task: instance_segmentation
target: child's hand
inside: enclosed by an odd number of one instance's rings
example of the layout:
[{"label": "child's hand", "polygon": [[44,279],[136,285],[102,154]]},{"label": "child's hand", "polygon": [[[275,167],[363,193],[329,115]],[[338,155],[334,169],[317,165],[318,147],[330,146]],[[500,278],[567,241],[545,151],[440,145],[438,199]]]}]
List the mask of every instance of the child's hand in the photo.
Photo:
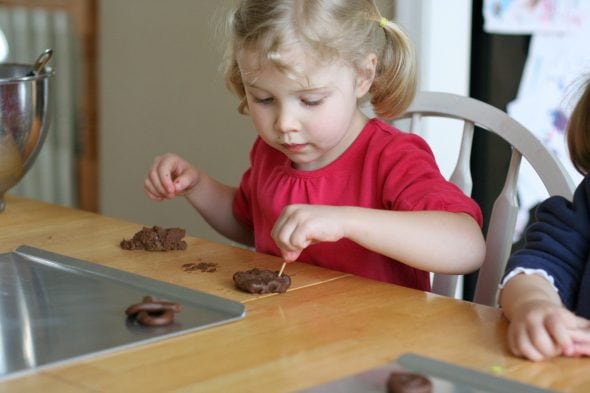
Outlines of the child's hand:
[{"label": "child's hand", "polygon": [[296,204],[285,207],[276,222],[271,233],[272,238],[280,249],[285,260],[290,261],[296,260],[304,249],[313,243],[325,241],[336,241],[344,237],[344,229],[342,223],[342,213],[338,210],[343,208],[338,207],[319,205]]},{"label": "child's hand", "polygon": [[521,304],[519,311],[515,313],[508,330],[508,344],[511,351],[516,355],[536,361],[543,360],[558,356],[575,356],[590,352],[590,321],[578,317],[562,306],[552,302],[536,300]]},{"label": "child's hand", "polygon": [[574,341],[574,350],[572,356],[590,356],[590,320],[579,318],[580,320],[578,324],[579,328],[572,332],[572,338]]},{"label": "child's hand", "polygon": [[155,158],[144,182],[144,192],[150,199],[160,201],[164,199],[169,199],[189,192],[197,185],[199,178],[199,172],[190,164],[179,156],[172,154],[167,154]]}]

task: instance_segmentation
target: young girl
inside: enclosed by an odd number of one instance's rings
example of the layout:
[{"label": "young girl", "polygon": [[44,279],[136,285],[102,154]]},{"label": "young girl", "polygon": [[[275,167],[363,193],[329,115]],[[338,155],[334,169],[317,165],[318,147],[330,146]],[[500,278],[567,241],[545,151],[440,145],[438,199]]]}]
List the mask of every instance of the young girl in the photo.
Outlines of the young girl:
[{"label": "young girl", "polygon": [[226,75],[228,85],[240,100],[239,111],[251,117],[258,134],[250,155],[251,164],[237,188],[221,184],[176,155],[169,154],[156,158],[145,181],[145,193],[154,200],[184,196],[214,229],[228,238],[249,246],[254,245],[257,251],[281,256],[287,261],[297,260],[374,279],[424,290],[430,290],[429,271],[456,274],[471,272],[480,266],[484,253],[480,208],[441,175],[429,147],[420,137],[401,132],[380,120],[367,118],[359,108],[363,97],[370,95],[377,114],[390,119],[402,113],[415,95],[415,61],[410,42],[395,23],[382,18],[372,0],[246,0],[240,2],[231,19],[232,36]]},{"label": "young girl", "polygon": [[525,247],[514,253],[509,260],[499,300],[505,315],[510,321],[508,332],[509,349],[516,355],[538,361],[562,355],[569,356],[590,355],[590,178],[587,174],[590,168],[590,81],[586,81],[583,92],[570,117],[567,133],[568,146],[573,164],[585,177],[576,190],[572,202],[558,196],[550,197],[539,206],[536,213],[537,221],[527,229]]}]

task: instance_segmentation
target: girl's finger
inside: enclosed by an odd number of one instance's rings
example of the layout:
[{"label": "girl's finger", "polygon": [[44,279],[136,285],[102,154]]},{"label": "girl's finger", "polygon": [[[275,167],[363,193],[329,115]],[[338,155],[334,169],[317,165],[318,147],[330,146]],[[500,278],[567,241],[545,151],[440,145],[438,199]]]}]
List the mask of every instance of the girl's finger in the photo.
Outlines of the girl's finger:
[{"label": "girl's finger", "polygon": [[515,355],[523,357],[535,361],[540,361],[544,359],[544,355],[538,350],[530,339],[527,329],[523,327],[512,332],[513,335],[511,340],[509,340],[511,350]]},{"label": "girl's finger", "polygon": [[281,250],[282,256],[284,260],[288,262],[292,262],[298,259],[301,253],[301,250],[293,251],[285,251]]},{"label": "girl's finger", "polygon": [[[563,315],[552,315],[547,318],[545,322],[545,328],[549,335],[548,340],[552,340],[557,346],[561,347],[565,355],[573,353],[573,340],[571,336],[571,330],[567,328],[566,324],[574,321],[568,321],[563,319]],[[547,345],[548,350],[551,351],[555,350],[555,348],[551,348]]]},{"label": "girl's finger", "polygon": [[527,334],[529,338],[531,343],[537,351],[541,354],[542,358],[549,358],[557,356],[561,353],[561,348],[551,335],[547,328],[544,324],[539,325],[536,324],[528,326],[527,330]]},{"label": "girl's finger", "polygon": [[174,195],[175,191],[174,179],[173,175],[174,167],[169,163],[163,162],[161,166],[157,170],[157,176],[161,185],[162,189],[164,190],[166,194],[170,195]]},{"label": "girl's finger", "polygon": [[590,328],[583,328],[581,329],[571,329],[569,333],[573,341],[577,343],[590,343]]},{"label": "girl's finger", "polygon": [[155,171],[151,171],[148,175],[148,177],[146,180],[146,184],[152,185],[151,186],[151,188],[150,188],[155,195],[159,195],[161,197],[169,197],[169,195],[166,189],[161,182],[161,180],[157,170],[153,170]]},{"label": "girl's finger", "polygon": [[575,320],[576,327],[580,329],[584,329],[590,332],[590,320],[586,319],[582,317],[576,316],[576,322]]},{"label": "girl's finger", "polygon": [[148,198],[149,198],[156,201],[161,201],[163,198],[161,196],[154,192],[155,191],[151,188],[151,184],[148,184],[146,181],[146,184],[144,186],[144,192]]},{"label": "girl's finger", "polygon": [[173,182],[174,192],[175,194],[179,194],[184,192],[185,191],[192,185],[193,181],[190,177],[188,173],[184,173],[179,176],[175,178]]},{"label": "girl's finger", "polygon": [[571,356],[590,356],[590,343],[584,342],[586,343],[574,343],[574,350]]},{"label": "girl's finger", "polygon": [[299,249],[290,243],[290,239],[292,234],[295,229],[295,223],[291,220],[285,220],[280,217],[275,224],[271,232],[271,236],[279,248],[284,251],[296,251]]}]

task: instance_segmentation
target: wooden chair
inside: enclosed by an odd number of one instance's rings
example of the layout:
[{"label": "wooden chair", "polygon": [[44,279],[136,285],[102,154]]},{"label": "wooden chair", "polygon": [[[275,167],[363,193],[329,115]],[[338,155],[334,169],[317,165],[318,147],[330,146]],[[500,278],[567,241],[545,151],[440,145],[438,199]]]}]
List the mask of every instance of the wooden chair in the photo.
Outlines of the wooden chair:
[{"label": "wooden chair", "polygon": [[[516,189],[521,158],[525,157],[539,176],[550,195],[561,195],[570,199],[575,187],[567,172],[562,165],[532,132],[504,112],[490,105],[472,98],[453,94],[437,92],[420,92],[406,112],[398,119],[410,119],[410,133],[420,133],[422,119],[434,117],[463,120],[463,129],[458,159],[450,180],[464,191],[466,195],[471,195],[472,183],[470,168],[471,149],[475,126],[499,136],[511,146],[511,157],[503,188],[494,202],[486,235],[486,256],[479,273],[474,296],[474,302],[496,307],[498,286],[512,247],[518,209]],[[452,297],[456,293],[457,275],[434,274],[432,292]]]}]

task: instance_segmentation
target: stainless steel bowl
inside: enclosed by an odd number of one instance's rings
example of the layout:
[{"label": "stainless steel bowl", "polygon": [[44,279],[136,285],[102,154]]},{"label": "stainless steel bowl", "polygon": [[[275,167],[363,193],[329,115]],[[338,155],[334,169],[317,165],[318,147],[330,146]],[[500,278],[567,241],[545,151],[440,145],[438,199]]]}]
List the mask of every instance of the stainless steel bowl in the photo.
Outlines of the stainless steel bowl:
[{"label": "stainless steel bowl", "polygon": [[0,213],[5,209],[4,195],[7,191],[19,182],[31,167],[35,160],[46,138],[48,129],[48,97],[50,81],[55,72],[50,68],[46,66],[36,74],[32,72],[33,64],[0,63]]}]

